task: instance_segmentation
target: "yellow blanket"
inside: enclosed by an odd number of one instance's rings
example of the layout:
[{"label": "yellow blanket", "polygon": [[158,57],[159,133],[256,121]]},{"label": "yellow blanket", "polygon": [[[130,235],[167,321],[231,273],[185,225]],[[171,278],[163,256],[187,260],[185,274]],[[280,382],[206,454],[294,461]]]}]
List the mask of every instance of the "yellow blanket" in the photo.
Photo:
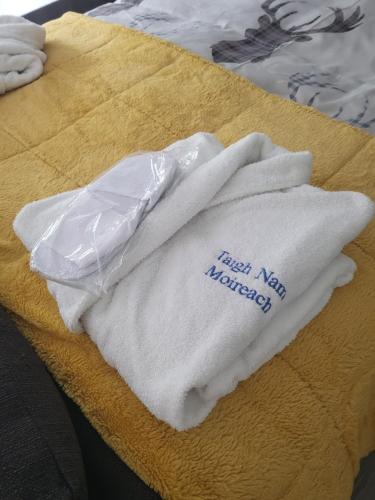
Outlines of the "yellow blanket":
[{"label": "yellow blanket", "polygon": [[155,419],[136,398],[117,374],[101,358],[97,349],[86,335],[76,336],[66,331],[43,281],[29,270],[27,253],[12,231],[12,219],[25,203],[85,184],[124,155],[138,150],[157,149],[200,130],[213,132],[227,145],[253,130],[269,134],[273,141],[293,150],[310,149],[314,155],[314,183],[329,189],[360,190],[375,198],[375,139],[308,109],[267,94],[243,79],[161,40],[71,13],[47,25],[47,62],[43,78],[0,98],[0,283],[0,302],[14,312],[22,329],[66,392],[78,403],[88,418],[119,456],[166,499],[349,500],[360,457],[375,447],[375,224],[344,250],[359,264],[353,283],[336,291],[328,307],[304,330],[292,344],[220,402],[202,426],[180,434]]}]

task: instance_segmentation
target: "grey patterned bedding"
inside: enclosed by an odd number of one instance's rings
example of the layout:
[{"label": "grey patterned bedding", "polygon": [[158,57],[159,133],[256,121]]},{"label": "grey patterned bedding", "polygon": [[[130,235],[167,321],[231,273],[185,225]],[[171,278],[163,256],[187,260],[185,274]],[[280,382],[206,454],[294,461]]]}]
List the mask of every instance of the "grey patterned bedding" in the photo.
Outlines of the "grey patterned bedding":
[{"label": "grey patterned bedding", "polygon": [[108,3],[88,13],[105,21],[122,24],[169,40],[248,78],[268,91],[318,109],[332,117],[375,134],[375,0],[230,0],[119,0],[114,3]]}]

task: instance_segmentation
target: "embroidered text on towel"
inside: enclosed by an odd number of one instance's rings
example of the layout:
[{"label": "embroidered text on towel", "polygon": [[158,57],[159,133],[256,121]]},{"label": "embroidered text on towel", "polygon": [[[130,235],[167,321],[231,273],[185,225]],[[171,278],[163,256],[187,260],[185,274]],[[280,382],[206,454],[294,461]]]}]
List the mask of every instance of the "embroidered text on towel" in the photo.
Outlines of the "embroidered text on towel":
[{"label": "embroidered text on towel", "polygon": [[[233,291],[246,298],[252,300],[261,307],[262,311],[266,313],[271,309],[272,305],[270,297],[266,297],[254,289],[252,289],[228,275],[224,274],[224,270],[218,270],[214,263],[205,274]],[[254,279],[260,280],[266,284],[277,293],[282,301],[286,295],[286,287],[278,280],[273,271],[268,271],[264,266],[254,275]],[[250,262],[243,262],[233,258],[228,251],[222,250],[217,258],[221,263],[229,267],[232,272],[241,272],[249,276],[252,267]]]},{"label": "embroidered text on towel", "polygon": [[254,289],[250,289],[245,285],[237,281],[224,273],[224,271],[217,270],[215,265],[212,265],[208,271],[204,274],[224,285],[234,292],[236,292],[247,299],[254,300],[256,304],[260,306],[264,313],[266,313],[271,309],[272,305],[270,297],[266,297],[260,294]]},{"label": "embroidered text on towel", "polygon": [[241,272],[248,275],[251,269],[251,265],[249,262],[245,263],[243,262],[237,261],[233,258],[230,256],[229,252],[223,250],[218,257],[218,260],[229,267],[233,272]]}]

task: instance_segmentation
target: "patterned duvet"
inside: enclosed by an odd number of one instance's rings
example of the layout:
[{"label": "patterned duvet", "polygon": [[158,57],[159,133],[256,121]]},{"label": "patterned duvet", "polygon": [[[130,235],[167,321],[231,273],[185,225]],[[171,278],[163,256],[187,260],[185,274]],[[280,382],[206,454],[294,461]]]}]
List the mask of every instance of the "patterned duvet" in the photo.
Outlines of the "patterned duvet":
[{"label": "patterned duvet", "polygon": [[271,0],[160,0],[119,0],[104,5],[87,14],[109,22],[116,23],[150,33],[173,42],[248,78],[267,91],[318,109],[328,115],[375,134],[375,2],[371,0],[315,0],[301,1]]}]

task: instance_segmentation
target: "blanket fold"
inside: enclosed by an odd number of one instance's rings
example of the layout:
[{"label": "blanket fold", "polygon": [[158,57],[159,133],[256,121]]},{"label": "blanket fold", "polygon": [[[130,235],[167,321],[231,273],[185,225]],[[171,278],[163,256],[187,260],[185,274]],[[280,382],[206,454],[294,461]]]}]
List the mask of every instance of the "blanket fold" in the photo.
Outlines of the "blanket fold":
[{"label": "blanket fold", "polygon": [[[101,271],[112,283],[108,293],[100,297],[92,297],[80,317],[81,324],[98,346],[107,362],[116,368],[151,412],[178,430],[184,430],[199,424],[214,407],[219,398],[231,392],[236,386],[293,340],[297,334],[327,303],[334,288],[351,282],[355,268],[354,261],[339,253],[367,224],[374,214],[374,203],[361,193],[342,192],[330,193],[308,185],[311,173],[311,155],[307,152],[292,153],[275,145],[263,134],[253,133],[214,155],[211,144],[215,140],[207,134],[197,134],[208,161],[199,165],[156,205],[140,225],[123,252],[113,258],[111,263]],[[30,250],[34,248],[27,231],[35,217],[45,220],[38,233],[56,225],[54,219],[61,195],[51,198],[52,206],[47,211],[43,201],[33,203],[31,210],[26,206],[15,220],[14,229]],[[72,294],[81,294],[80,303],[88,293],[54,281],[50,283],[61,312],[69,310]],[[77,309],[65,320],[68,327],[77,316]],[[118,261],[117,274],[112,273],[113,260]],[[83,280],[95,282],[94,272]],[[178,144],[192,142],[194,136]],[[128,251],[133,259],[129,266]],[[141,238],[148,231],[148,239]]]},{"label": "blanket fold", "polygon": [[27,84],[39,77],[43,71],[43,66],[48,56],[43,52],[43,48],[45,40],[45,28],[23,18],[16,16],[0,15],[0,94]]}]

